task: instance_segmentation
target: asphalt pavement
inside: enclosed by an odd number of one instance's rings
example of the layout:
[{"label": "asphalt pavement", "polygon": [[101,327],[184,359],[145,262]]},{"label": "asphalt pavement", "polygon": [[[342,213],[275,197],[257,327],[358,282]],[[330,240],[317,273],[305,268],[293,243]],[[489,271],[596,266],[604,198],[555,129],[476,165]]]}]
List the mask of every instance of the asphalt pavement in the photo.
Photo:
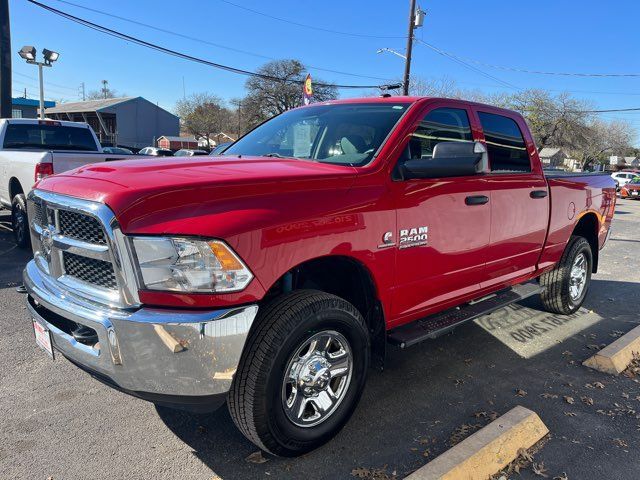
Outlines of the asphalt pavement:
[{"label": "asphalt pavement", "polygon": [[[299,478],[319,479],[400,478],[429,461],[464,436],[519,404],[536,411],[551,431],[549,439],[534,458],[550,478],[566,473],[566,479],[640,479],[640,385],[637,378],[615,377],[592,371],[580,364],[597,349],[640,324],[640,202],[618,201],[612,237],[601,254],[600,267],[582,310],[568,318],[543,313],[537,297],[455,330],[452,334],[404,350],[390,350],[384,372],[371,370],[364,396],[351,421],[335,439],[318,450],[297,459],[280,459],[265,455],[266,463],[253,463],[245,459],[258,450],[237,431],[225,407],[208,416],[155,408],[152,404],[118,393],[94,380],[59,356],[54,363],[35,345],[22,294],[15,291],[30,253],[13,247],[7,211],[0,212],[0,479],[119,479],[178,478],[182,479]],[[528,468],[518,478],[540,478]]]}]

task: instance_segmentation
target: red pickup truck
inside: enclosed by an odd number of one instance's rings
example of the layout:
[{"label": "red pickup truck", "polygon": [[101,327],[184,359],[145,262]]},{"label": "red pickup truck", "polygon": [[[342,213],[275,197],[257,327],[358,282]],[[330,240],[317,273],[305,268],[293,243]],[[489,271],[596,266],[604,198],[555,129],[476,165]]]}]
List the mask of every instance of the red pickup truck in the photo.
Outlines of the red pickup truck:
[{"label": "red pickup truck", "polygon": [[215,157],[125,161],[114,164],[89,165],[41,180],[29,196],[28,206],[34,258],[25,268],[24,281],[37,342],[53,356],[58,353],[114,388],[162,405],[213,410],[226,400],[233,419],[247,438],[266,451],[285,456],[302,454],[329,440],[346,423],[359,401],[370,364],[382,362],[388,344],[405,347],[440,335],[458,325],[537,293],[548,310],[565,315],[576,311],[583,302],[615,209],[615,183],[607,174],[544,175],[534,142],[523,118],[517,113],[466,101],[433,98],[385,97],[326,102],[291,110],[264,123]]}]

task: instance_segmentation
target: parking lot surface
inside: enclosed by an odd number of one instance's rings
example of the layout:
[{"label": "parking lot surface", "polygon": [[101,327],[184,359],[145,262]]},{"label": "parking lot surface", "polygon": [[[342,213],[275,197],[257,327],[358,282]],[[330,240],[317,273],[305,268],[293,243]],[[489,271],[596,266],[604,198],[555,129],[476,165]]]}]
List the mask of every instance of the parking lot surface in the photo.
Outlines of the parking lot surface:
[{"label": "parking lot surface", "polygon": [[[601,347],[640,324],[640,202],[619,199],[611,239],[600,257],[600,271],[595,275],[583,309],[568,318],[543,312],[537,297],[459,328],[453,333],[403,351],[390,349],[384,372],[371,370],[365,393],[351,421],[335,439],[322,448],[298,459],[279,459],[265,455],[266,463],[252,463],[245,458],[258,450],[237,431],[225,407],[208,416],[155,408],[152,404],[118,393],[90,378],[59,355],[54,363],[35,345],[23,295],[14,290],[21,282],[21,271],[31,254],[13,247],[7,211],[0,211],[0,477],[33,479],[140,478],[234,479],[241,478],[401,478],[447,449],[453,443],[518,404],[536,411],[552,433],[534,459],[550,479],[565,473],[568,479],[640,479],[640,385],[637,378],[608,376],[588,369],[580,364]],[[541,478],[526,468],[519,478]]]}]

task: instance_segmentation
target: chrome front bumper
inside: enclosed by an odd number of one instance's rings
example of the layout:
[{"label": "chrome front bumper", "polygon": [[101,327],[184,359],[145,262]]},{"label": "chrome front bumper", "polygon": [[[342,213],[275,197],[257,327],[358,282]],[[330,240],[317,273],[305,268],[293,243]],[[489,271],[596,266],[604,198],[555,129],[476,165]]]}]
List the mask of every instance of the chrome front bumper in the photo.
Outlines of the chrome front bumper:
[{"label": "chrome front bumper", "polygon": [[[142,308],[131,310],[109,309],[77,296],[65,286],[49,278],[31,260],[24,271],[24,284],[28,292],[27,306],[31,316],[51,331],[53,347],[77,365],[116,387],[129,393],[161,403],[195,405],[200,396],[223,400],[231,385],[250,328],[258,310],[256,305],[209,311],[200,311]],[[66,320],[89,327],[97,331],[98,343],[92,346],[77,342],[71,335]]]}]

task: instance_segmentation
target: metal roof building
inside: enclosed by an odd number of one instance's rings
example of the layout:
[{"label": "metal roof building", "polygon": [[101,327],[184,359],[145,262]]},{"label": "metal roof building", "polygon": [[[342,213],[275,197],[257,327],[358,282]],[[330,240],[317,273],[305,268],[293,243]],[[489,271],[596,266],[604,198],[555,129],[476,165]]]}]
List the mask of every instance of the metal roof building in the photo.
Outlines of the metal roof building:
[{"label": "metal roof building", "polygon": [[91,125],[103,146],[108,145],[116,145],[136,149],[154,145],[154,141],[162,135],[179,135],[179,117],[140,97],[122,97],[60,104],[54,107],[45,109],[46,117],[55,119],[87,122]]},{"label": "metal roof building", "polygon": [[[39,99],[32,99],[20,97],[14,97],[12,100],[12,118],[37,118],[39,107]],[[56,103],[52,101],[44,101],[44,108],[54,107]]]}]

